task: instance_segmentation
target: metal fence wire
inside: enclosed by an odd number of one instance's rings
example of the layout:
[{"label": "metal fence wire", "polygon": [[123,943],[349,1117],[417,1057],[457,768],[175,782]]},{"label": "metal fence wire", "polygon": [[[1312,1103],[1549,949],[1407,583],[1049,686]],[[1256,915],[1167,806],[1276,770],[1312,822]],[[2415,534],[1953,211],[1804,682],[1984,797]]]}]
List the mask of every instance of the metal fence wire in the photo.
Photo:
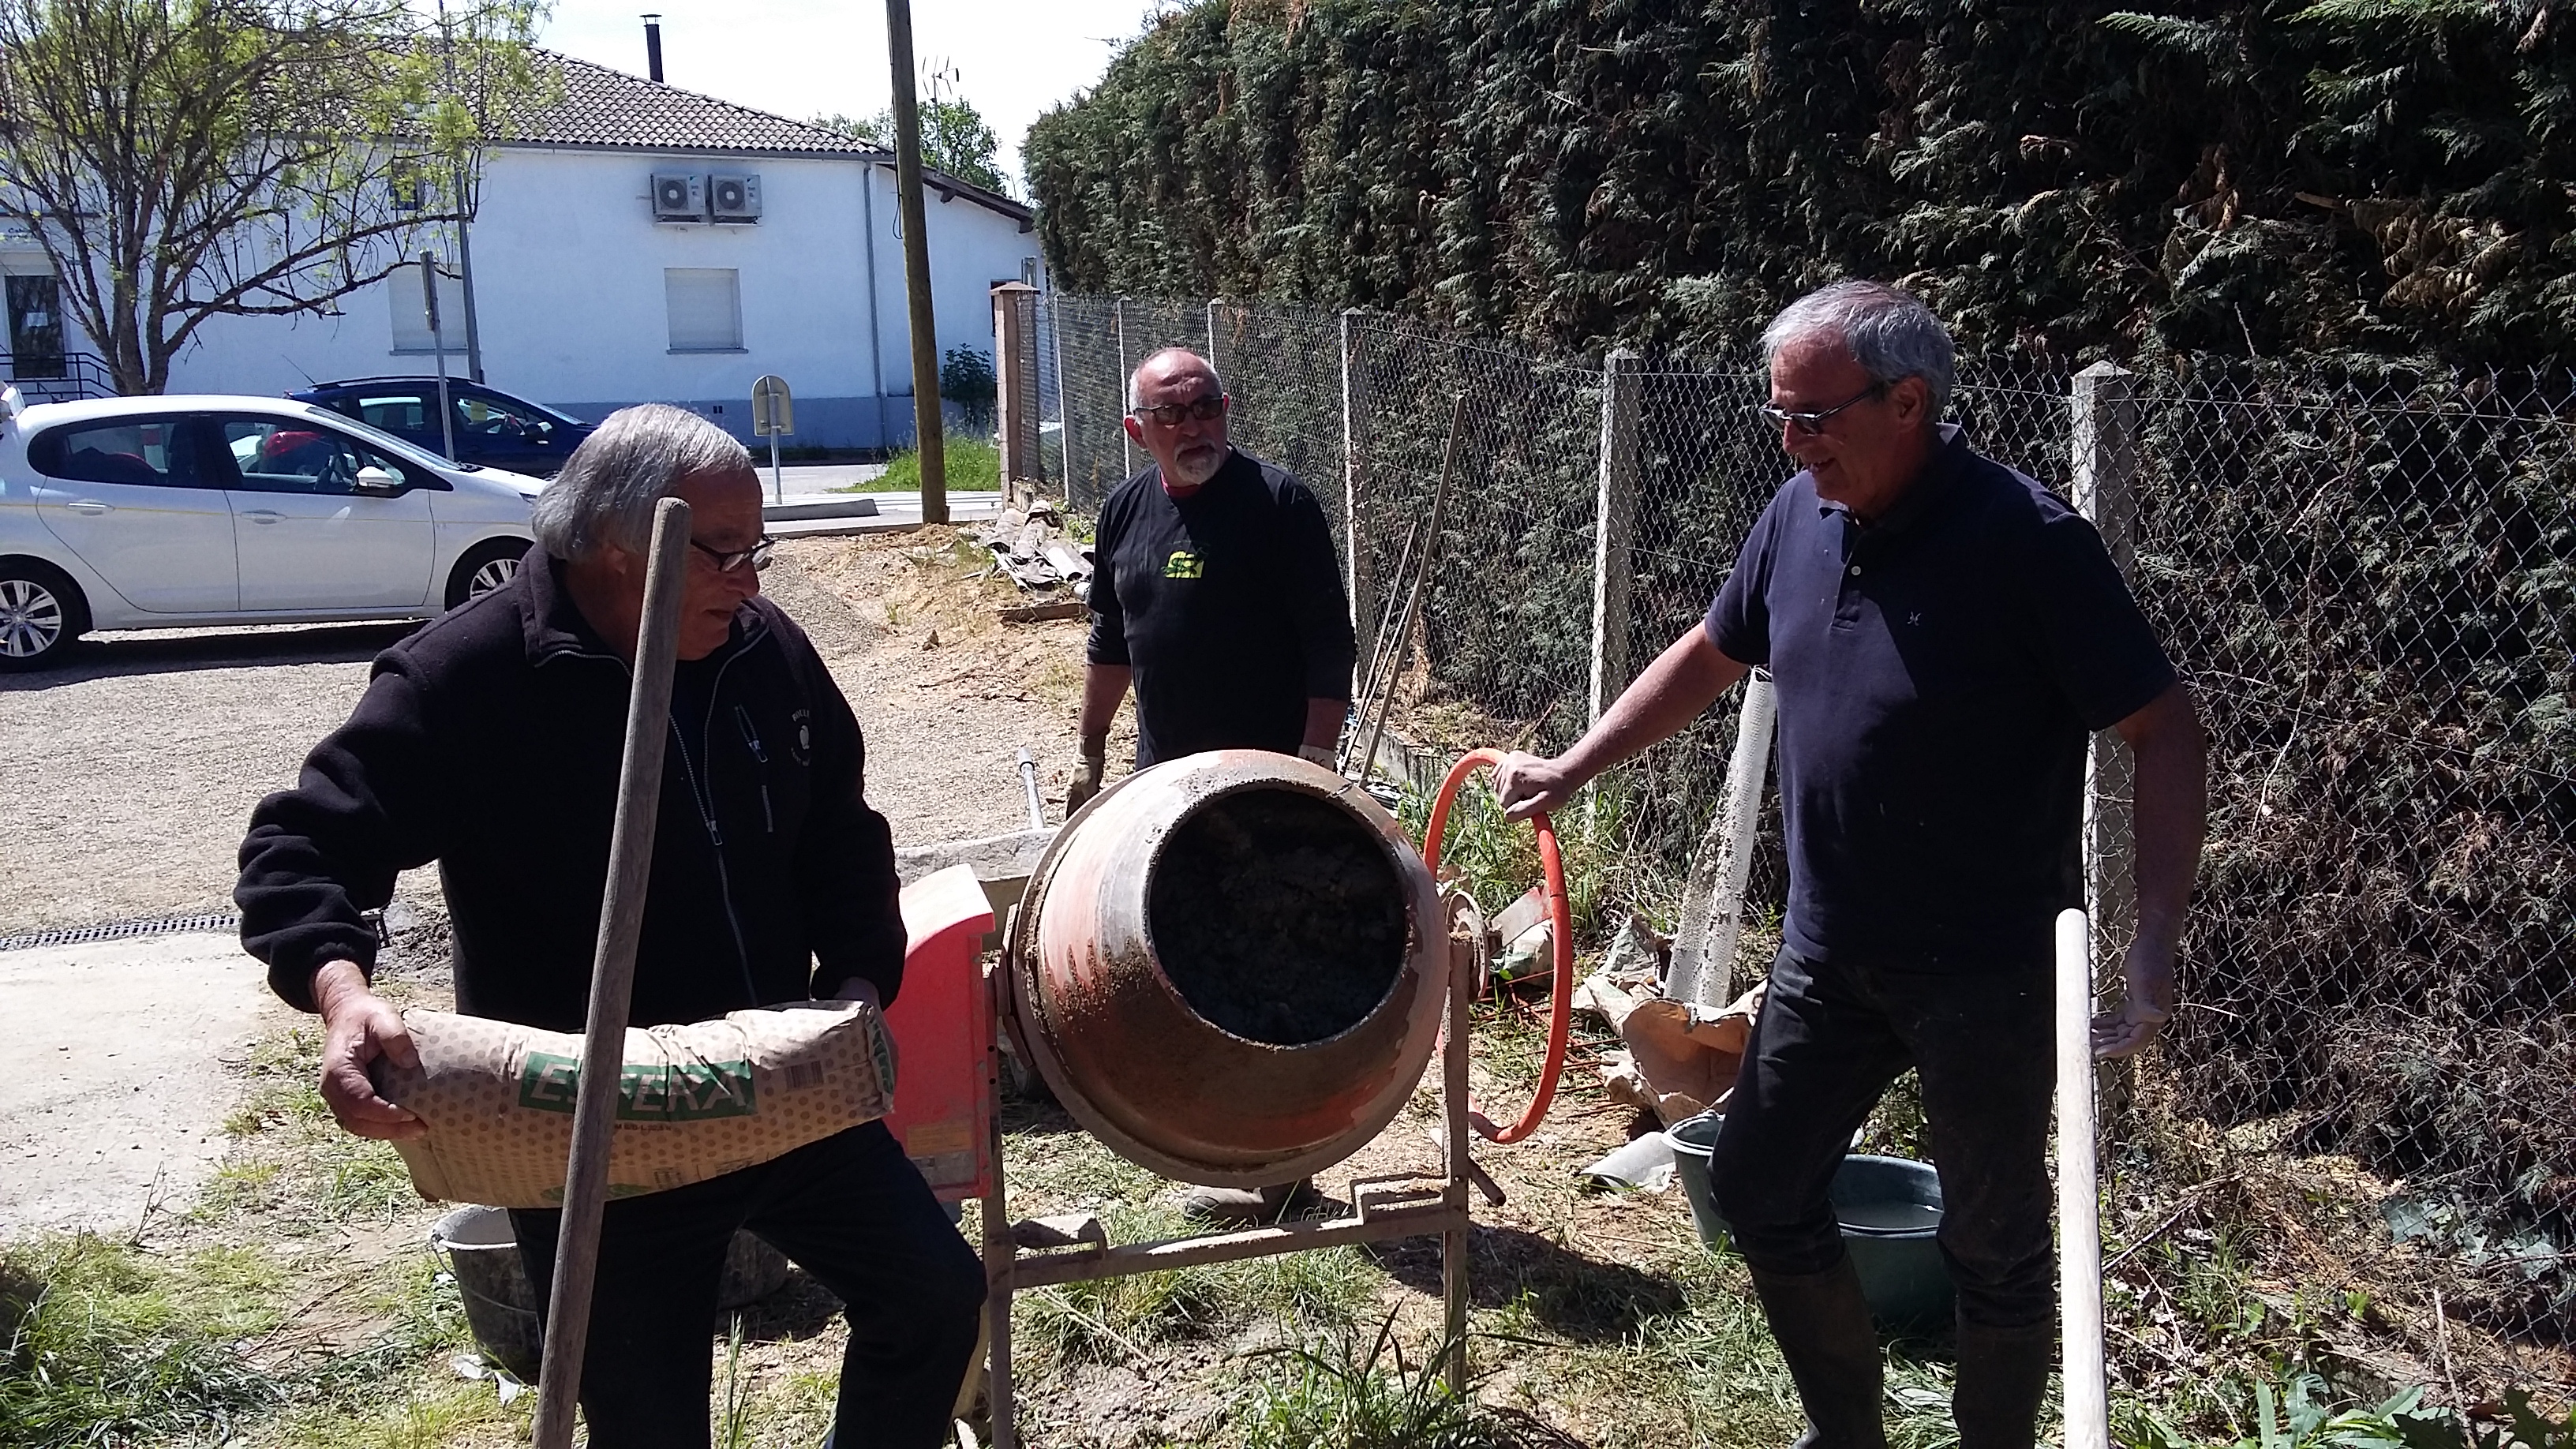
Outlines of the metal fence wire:
[{"label": "metal fence wire", "polygon": [[[2181,964],[2183,1008],[2149,1057],[2105,1092],[2113,1346],[2135,1374],[2189,1375],[2234,1337],[2287,1333],[2411,1359],[2459,1396],[2520,1383],[2565,1406],[2576,1385],[2576,988],[2567,965],[2576,912],[2576,400],[2567,379],[2468,375],[2320,360],[2268,364],[2190,358],[2110,381],[2080,430],[2077,376],[2022,360],[1965,360],[1950,411],[1982,452],[2069,492],[2085,446],[2126,492],[2078,501],[2128,550],[2135,591],[2197,699],[2210,733],[2210,832]],[[1235,441],[1301,475],[1324,501],[1350,566],[1365,659],[1407,538],[1427,521],[1452,405],[1465,397],[1465,435],[1425,606],[1405,644],[1393,729],[1422,747],[1563,748],[1648,659],[1700,619],[1751,523],[1791,468],[1752,410],[1766,386],[1758,365],[1545,357],[1388,318],[1229,302],[1152,302],[1054,294],[1044,304],[1045,402],[1073,508],[1087,510],[1145,460],[1120,446],[1125,372],[1158,345],[1212,349],[1235,400]],[[1591,818],[1619,900],[1665,923],[1724,784],[1736,710],[1733,698],[1605,783]],[[2259,1265],[2224,1311],[2174,1287],[2219,1258]],[[1776,919],[1784,886],[1774,803],[1755,872],[1753,916]],[[2101,972],[2110,985],[2128,922],[2104,919]],[[1738,975],[1759,970],[1764,932],[1751,929]]]}]

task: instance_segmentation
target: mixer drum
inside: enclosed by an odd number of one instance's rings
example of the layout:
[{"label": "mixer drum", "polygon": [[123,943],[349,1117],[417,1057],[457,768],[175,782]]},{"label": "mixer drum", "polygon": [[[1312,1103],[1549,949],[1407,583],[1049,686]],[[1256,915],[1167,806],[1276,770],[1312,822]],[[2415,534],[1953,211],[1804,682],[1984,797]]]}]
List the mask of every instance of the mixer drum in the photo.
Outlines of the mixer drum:
[{"label": "mixer drum", "polygon": [[1252,1186],[1290,1180],[1335,1164],[1371,1140],[1404,1105],[1433,1050],[1446,982],[1447,937],[1434,881],[1390,814],[1336,773],[1292,756],[1231,749],[1196,755],[1141,771],[1107,790],[1064,827],[1033,875],[1012,929],[1008,967],[1014,1035],[1049,1085],[1081,1123],[1120,1155],[1172,1178],[1210,1186]]}]

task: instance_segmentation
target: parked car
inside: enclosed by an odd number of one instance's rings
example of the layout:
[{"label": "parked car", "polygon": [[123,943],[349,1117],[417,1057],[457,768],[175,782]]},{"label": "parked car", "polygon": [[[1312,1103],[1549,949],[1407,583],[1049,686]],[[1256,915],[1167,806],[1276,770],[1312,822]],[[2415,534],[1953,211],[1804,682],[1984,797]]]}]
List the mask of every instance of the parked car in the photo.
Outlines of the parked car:
[{"label": "parked car", "polygon": [[[480,384],[451,377],[447,382],[457,457],[462,461],[545,478],[551,478],[595,425]],[[439,381],[435,376],[366,378],[319,384],[287,395],[337,411],[443,457],[447,445],[438,413]]]},{"label": "parked car", "polygon": [[426,618],[509,581],[532,542],[529,511],[542,481],[497,469],[455,464],[351,418],[295,400],[225,396],[131,397],[24,406],[14,387],[0,394],[0,669],[28,669],[54,662],[86,631],[263,623]]}]

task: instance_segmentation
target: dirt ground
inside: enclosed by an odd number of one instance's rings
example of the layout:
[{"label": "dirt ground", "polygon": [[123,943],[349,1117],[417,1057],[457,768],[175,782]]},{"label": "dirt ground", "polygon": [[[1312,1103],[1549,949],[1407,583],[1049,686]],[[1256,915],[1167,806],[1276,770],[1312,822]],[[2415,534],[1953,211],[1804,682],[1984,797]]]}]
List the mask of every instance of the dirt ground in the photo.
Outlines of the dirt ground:
[{"label": "dirt ground", "polygon": [[[0,797],[10,802],[0,841],[0,935],[229,909],[236,850],[251,809],[265,793],[291,785],[305,751],[346,716],[366,686],[369,660],[408,628],[368,625],[106,636],[63,671],[0,676]],[[219,1063],[289,1015],[262,986],[258,966],[225,935],[131,939],[0,953],[0,1059],[60,1069],[63,1076],[0,1090],[0,1238],[37,1227],[132,1228],[147,1199],[181,1207],[215,1167],[231,1102]],[[890,818],[899,846],[1006,832],[1027,824],[1017,749],[1032,748],[1055,819],[1075,752],[1082,622],[1001,626],[990,608],[1017,598],[1010,585],[973,580],[969,556],[946,529],[893,537],[789,540],[763,584],[808,631],[857,711],[868,746],[868,798]],[[397,897],[436,909],[436,879],[427,870],[404,877]]]},{"label": "dirt ground", "polygon": [[[421,1236],[439,1209],[416,1200],[391,1153],[342,1140],[312,1102],[312,1030],[265,996],[257,968],[221,935],[0,953],[0,1059],[63,1065],[62,1084],[0,1103],[15,1127],[0,1137],[0,1241],[43,1227],[94,1227],[122,1238],[152,1226],[152,1254],[234,1244],[283,1270],[295,1310],[259,1343],[262,1359],[332,1365],[437,1322],[440,1346],[398,1360],[402,1391],[467,1415],[420,1440],[469,1445],[524,1441],[523,1413],[448,1372],[460,1327],[441,1317]],[[399,628],[113,638],[61,674],[0,681],[0,759],[17,829],[0,836],[0,933],[223,908],[246,813],[358,699],[370,658]],[[868,794],[904,844],[1000,833],[1026,824],[1017,750],[1031,748],[1054,817],[1073,758],[1083,621],[1004,627],[993,607],[1019,598],[941,530],[887,539],[808,539],[784,546],[764,585],[804,625],[855,707],[868,739]],[[1472,1251],[1481,1332],[1569,1345],[1534,1359],[1497,1347],[1478,1392],[1538,1444],[1623,1442],[1613,1424],[1586,1421],[1603,1392],[1583,1388],[1640,1325],[1683,1304],[1663,1261],[1698,1261],[1679,1197],[1580,1195],[1570,1170],[1625,1137],[1632,1115],[1605,1100],[1581,1051],[1555,1115],[1528,1143],[1478,1151],[1511,1200],[1480,1211]],[[1083,1311],[1031,1298],[1023,1419],[1035,1444],[1161,1444],[1216,1435],[1244,1362],[1291,1347],[1294,1318],[1263,1318],[1220,1336],[1155,1338],[1143,1352],[1040,1350],[1082,1336]],[[1080,1209],[1120,1215],[1124,1233],[1167,1221],[1179,1189],[1119,1163],[1050,1104],[1008,1105],[1013,1216]],[[744,1442],[809,1445],[819,1434],[843,1332],[824,1293],[799,1288],[753,1314],[733,1351],[758,1424]],[[1411,1344],[1436,1331],[1436,1243],[1403,1243],[1351,1262],[1363,1331],[1391,1311]],[[398,891],[417,906],[384,960],[383,990],[418,1007],[449,1000],[434,879],[414,875]],[[1426,1090],[1392,1128],[1320,1184],[1345,1202],[1353,1175],[1431,1168],[1435,1094]],[[1535,1028],[1503,1018],[1479,1030],[1480,1045],[1508,1042],[1499,1076],[1478,1062],[1487,1102],[1501,1115],[1525,1102]],[[244,1444],[344,1444],[345,1430],[264,1426]],[[1164,1333],[1164,1311],[1107,1333]],[[1766,1389],[1756,1426],[1765,1437],[1780,1412]],[[1246,1269],[1223,1284],[1261,1284],[1274,1269]],[[149,1002],[147,1030],[120,1014]]]}]

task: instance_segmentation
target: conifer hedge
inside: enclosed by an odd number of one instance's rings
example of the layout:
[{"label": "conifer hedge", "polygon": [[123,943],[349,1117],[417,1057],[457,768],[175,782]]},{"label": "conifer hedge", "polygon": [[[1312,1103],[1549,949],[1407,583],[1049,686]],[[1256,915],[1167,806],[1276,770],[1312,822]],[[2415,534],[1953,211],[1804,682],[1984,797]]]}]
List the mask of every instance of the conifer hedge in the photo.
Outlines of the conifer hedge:
[{"label": "conifer hedge", "polygon": [[1081,292],[1286,298],[1393,310],[1461,330],[1571,350],[1619,340],[1655,351],[1734,351],[1786,297],[1839,274],[1903,278],[1959,329],[1965,351],[2073,359],[2106,354],[2351,352],[2511,367],[2576,362],[2576,21],[2542,0],[2204,0],[2135,14],[2105,3],[1577,0],[1472,5],[1436,0],[1208,0],[1173,10],[1123,51],[1096,90],[1037,121],[1025,152],[1056,283]]}]

